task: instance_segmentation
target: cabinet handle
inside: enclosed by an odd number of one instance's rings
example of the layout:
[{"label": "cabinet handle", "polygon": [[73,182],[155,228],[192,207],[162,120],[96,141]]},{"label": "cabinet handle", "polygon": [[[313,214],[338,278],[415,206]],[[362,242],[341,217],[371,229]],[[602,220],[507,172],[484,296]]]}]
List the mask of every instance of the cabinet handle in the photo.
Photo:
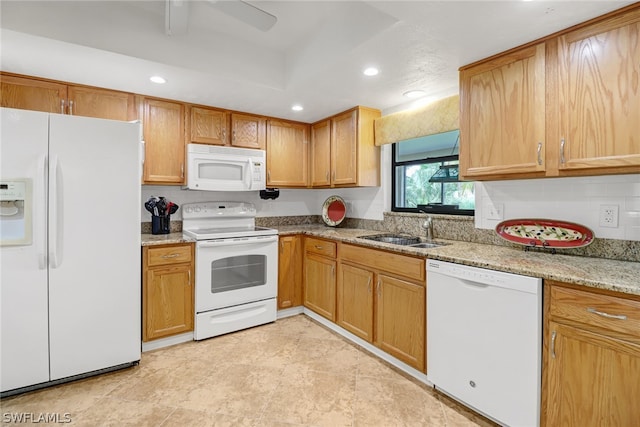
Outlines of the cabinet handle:
[{"label": "cabinet handle", "polygon": [[270,172],[270,170],[268,170],[267,173],[267,177],[268,181],[271,181]]},{"label": "cabinet handle", "polygon": [[75,101],[71,100],[69,102],[69,115],[73,115],[73,110],[74,102]]},{"label": "cabinet handle", "polygon": [[333,265],[332,268],[332,275],[335,275],[335,265]]},{"label": "cabinet handle", "polygon": [[538,164],[541,165],[542,165],[541,150],[542,146],[542,142],[538,142],[537,152],[537,156]]},{"label": "cabinet handle", "polygon": [[181,178],[184,178],[184,164],[185,163],[181,164]]},{"label": "cabinet handle", "polygon": [[223,143],[226,143],[226,129],[223,129],[222,134],[222,139]]},{"label": "cabinet handle", "polygon": [[373,278],[369,277],[367,285],[368,292],[371,293],[372,290],[371,285],[372,279]]},{"label": "cabinet handle", "polygon": [[589,307],[587,310],[590,313],[592,313],[606,318],[622,320],[626,320],[628,316],[624,315],[610,314],[608,313],[599,311],[594,308]]},{"label": "cabinet handle", "polygon": [[336,172],[334,169],[333,173],[333,177],[332,181],[335,182],[336,180]]},{"label": "cabinet handle", "polygon": [[190,287],[191,283],[191,270],[189,270],[188,273],[188,284]]},{"label": "cabinet handle", "polygon": [[162,258],[167,259],[171,258],[175,258],[179,256],[179,254],[175,253],[173,254],[171,254],[163,255]]},{"label": "cabinet handle", "polygon": [[377,292],[379,298],[381,295],[381,283],[380,279],[378,279],[377,284]]},{"label": "cabinet handle", "polygon": [[565,163],[564,149],[565,145],[565,139],[563,138],[561,139],[560,150],[560,163],[563,164]]},{"label": "cabinet handle", "polygon": [[552,358],[556,358],[555,349],[555,343],[557,334],[556,331],[554,331],[552,332],[551,341],[551,356]]},{"label": "cabinet handle", "polygon": [[235,142],[236,140],[236,132],[235,128],[232,132],[232,141]]},{"label": "cabinet handle", "polygon": [[326,180],[328,183],[330,178],[329,177],[329,171],[327,171],[326,174]]},{"label": "cabinet handle", "polygon": [[65,114],[65,100],[63,99],[61,99],[61,114]]}]

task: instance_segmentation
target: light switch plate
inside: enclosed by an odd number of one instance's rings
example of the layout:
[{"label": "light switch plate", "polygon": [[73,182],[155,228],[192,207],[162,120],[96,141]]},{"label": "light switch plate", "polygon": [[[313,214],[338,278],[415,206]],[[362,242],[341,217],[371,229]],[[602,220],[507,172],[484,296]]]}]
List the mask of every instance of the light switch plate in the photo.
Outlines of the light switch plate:
[{"label": "light switch plate", "polygon": [[485,206],[485,218],[492,220],[502,220],[504,217],[504,204],[500,203],[487,202]]}]

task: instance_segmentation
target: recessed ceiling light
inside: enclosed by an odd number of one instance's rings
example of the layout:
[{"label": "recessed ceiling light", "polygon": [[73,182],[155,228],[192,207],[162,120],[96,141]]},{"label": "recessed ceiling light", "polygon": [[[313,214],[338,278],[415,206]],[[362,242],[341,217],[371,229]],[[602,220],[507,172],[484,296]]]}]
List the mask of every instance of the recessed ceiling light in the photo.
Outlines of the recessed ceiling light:
[{"label": "recessed ceiling light", "polygon": [[291,107],[291,109],[294,111],[301,111],[305,108],[302,105],[296,104]]},{"label": "recessed ceiling light", "polygon": [[373,67],[368,67],[363,71],[364,75],[369,76],[374,76],[378,74],[379,72],[379,70],[377,68]]},{"label": "recessed ceiling light", "polygon": [[157,75],[155,76],[150,77],[150,81],[154,83],[161,84],[162,84],[166,83],[166,79],[162,78],[164,77],[158,76]]},{"label": "recessed ceiling light", "polygon": [[404,93],[403,92],[403,96],[410,98],[418,98],[423,96],[427,93],[425,91],[421,90],[411,90]]}]

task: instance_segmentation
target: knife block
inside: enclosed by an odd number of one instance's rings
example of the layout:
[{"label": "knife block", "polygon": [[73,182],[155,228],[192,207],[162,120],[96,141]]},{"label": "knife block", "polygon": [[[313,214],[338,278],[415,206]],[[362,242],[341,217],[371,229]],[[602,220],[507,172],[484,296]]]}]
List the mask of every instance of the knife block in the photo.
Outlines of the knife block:
[{"label": "knife block", "polygon": [[170,234],[170,215],[165,216],[152,216],[152,224],[151,230],[153,235],[164,234]]}]

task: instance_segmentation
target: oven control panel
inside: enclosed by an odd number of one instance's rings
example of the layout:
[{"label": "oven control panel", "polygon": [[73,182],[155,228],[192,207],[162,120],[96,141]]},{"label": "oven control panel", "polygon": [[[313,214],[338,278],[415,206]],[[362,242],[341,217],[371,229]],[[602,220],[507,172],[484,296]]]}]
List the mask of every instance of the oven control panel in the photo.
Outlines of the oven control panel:
[{"label": "oven control panel", "polygon": [[204,218],[221,218],[244,217],[256,217],[256,208],[252,203],[242,202],[219,202],[213,201],[211,202],[201,202],[182,205],[182,211],[183,219]]}]

